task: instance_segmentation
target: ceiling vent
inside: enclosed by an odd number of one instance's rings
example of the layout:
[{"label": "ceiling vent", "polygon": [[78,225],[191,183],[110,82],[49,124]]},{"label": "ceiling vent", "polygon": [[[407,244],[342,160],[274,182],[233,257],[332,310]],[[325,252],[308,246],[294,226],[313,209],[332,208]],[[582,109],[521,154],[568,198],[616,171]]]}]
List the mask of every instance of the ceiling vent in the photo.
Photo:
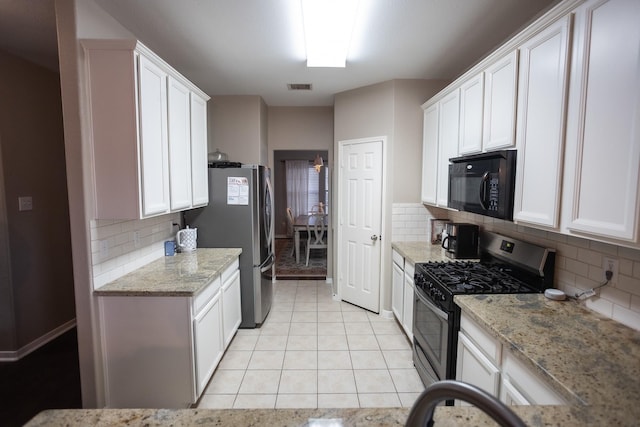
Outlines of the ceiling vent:
[{"label": "ceiling vent", "polygon": [[304,90],[308,91],[312,90],[312,84],[304,83],[288,83],[287,86],[289,90]]}]

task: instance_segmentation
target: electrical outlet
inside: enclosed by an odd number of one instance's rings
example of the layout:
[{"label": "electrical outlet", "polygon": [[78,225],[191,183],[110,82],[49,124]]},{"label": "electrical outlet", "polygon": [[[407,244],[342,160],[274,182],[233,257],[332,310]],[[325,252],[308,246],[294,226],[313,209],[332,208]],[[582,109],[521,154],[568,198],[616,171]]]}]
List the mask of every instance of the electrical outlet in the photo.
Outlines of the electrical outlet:
[{"label": "electrical outlet", "polygon": [[607,270],[612,272],[612,276],[610,280],[611,283],[617,283],[618,275],[618,260],[613,258],[608,258],[604,257],[602,266],[603,270],[603,279],[607,281],[606,274]]},{"label": "electrical outlet", "polygon": [[140,245],[140,236],[138,231],[134,231],[133,236],[134,246],[137,247]]},{"label": "electrical outlet", "polygon": [[18,201],[19,211],[29,211],[33,209],[33,204],[32,197],[30,196],[20,196],[19,198],[18,196]]}]

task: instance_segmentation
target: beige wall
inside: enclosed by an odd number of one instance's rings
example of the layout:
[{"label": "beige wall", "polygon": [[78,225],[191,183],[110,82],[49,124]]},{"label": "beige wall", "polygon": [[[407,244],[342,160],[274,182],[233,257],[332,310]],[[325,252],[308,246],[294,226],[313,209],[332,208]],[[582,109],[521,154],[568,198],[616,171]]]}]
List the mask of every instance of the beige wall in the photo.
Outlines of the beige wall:
[{"label": "beige wall", "polygon": [[244,96],[213,96],[208,105],[209,124],[208,135],[208,140],[209,153],[218,149],[227,154],[230,161],[235,161],[250,164],[267,164],[268,160],[267,149],[267,107],[261,97],[256,95],[248,95]]},{"label": "beige wall", "polygon": [[[10,252],[2,258],[10,263],[10,269],[4,272],[0,290],[2,296],[0,322],[0,350],[9,351],[19,350],[75,318],[69,224],[59,77],[56,73],[0,51],[0,139],[2,155],[3,186],[6,222],[1,225],[7,234],[2,245]],[[34,210],[18,212],[18,196],[32,196]]]}]

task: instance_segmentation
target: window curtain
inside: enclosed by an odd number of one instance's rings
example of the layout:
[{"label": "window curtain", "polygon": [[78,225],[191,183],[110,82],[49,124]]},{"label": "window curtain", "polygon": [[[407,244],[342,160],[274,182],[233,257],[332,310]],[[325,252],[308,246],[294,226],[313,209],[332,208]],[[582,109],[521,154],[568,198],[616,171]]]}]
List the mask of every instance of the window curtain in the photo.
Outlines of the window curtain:
[{"label": "window curtain", "polygon": [[308,176],[309,164],[308,160],[285,160],[286,179],[287,201],[287,206],[291,208],[293,212],[294,218],[298,215],[303,214],[307,212],[308,194]]}]

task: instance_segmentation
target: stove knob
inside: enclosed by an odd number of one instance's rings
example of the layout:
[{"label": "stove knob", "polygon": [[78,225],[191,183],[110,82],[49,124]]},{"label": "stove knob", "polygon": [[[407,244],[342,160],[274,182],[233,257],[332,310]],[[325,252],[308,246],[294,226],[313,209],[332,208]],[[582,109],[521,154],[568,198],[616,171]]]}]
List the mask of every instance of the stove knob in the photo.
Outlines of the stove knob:
[{"label": "stove knob", "polygon": [[443,294],[442,293],[440,298],[442,302],[443,300],[443,302],[446,301],[446,296]]}]

